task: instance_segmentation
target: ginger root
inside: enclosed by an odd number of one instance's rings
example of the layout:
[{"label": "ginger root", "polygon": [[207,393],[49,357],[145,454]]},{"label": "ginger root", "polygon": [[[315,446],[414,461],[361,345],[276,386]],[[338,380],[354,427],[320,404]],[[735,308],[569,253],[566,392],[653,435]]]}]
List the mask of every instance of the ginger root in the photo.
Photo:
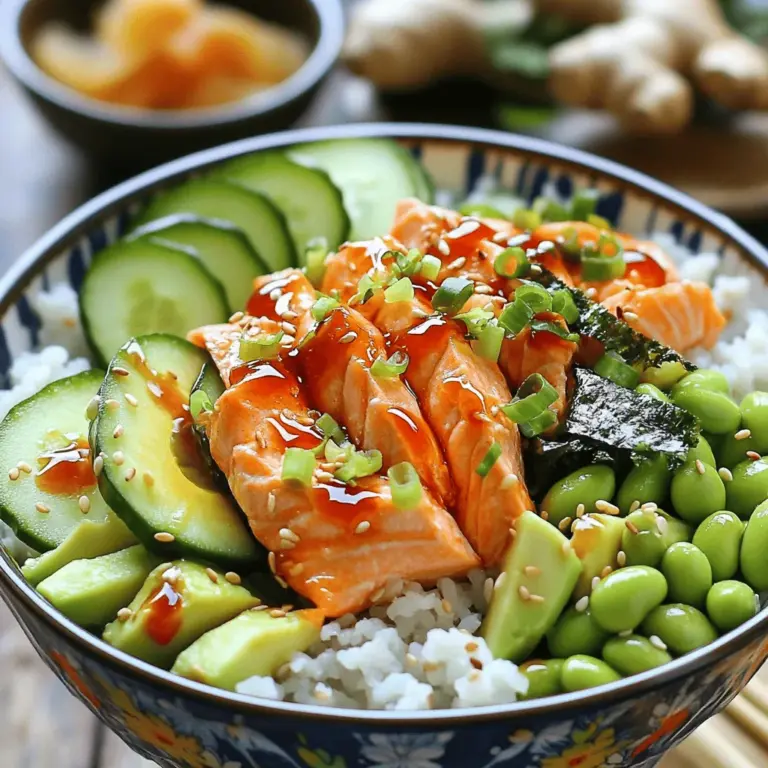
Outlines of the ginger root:
[{"label": "ginger root", "polygon": [[556,98],[570,105],[606,109],[615,115],[628,130],[639,133],[672,133],[683,129],[691,120],[694,97],[693,84],[714,101],[731,109],[768,109],[768,52],[739,34],[727,24],[716,0],[533,0],[538,13],[556,13],[575,21],[598,24],[554,47],[550,52],[551,75],[550,89]]}]

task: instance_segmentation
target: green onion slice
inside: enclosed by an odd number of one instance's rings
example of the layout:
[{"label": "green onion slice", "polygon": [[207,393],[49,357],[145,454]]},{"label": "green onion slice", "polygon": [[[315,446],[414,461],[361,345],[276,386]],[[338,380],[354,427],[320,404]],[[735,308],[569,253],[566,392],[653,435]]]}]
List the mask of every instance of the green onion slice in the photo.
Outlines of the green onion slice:
[{"label": "green onion slice", "polygon": [[281,341],[284,335],[284,331],[279,331],[273,334],[262,334],[256,337],[248,338],[241,336],[238,355],[245,362],[250,362],[258,360],[274,359],[278,356],[281,348]]},{"label": "green onion slice", "polygon": [[327,461],[334,462],[342,458],[346,459],[349,456],[355,451],[351,444],[339,445],[334,439],[328,439],[324,448],[324,455]]},{"label": "green onion slice", "polygon": [[562,253],[566,259],[571,262],[578,262],[581,257],[581,247],[579,241],[579,233],[574,227],[570,227],[563,232],[562,239],[560,243]]},{"label": "green onion slice", "polygon": [[316,458],[313,452],[309,450],[297,448],[288,448],[285,453],[283,459],[282,472],[281,476],[283,481],[296,481],[306,486],[310,486],[312,482],[312,478],[315,467]]},{"label": "green onion slice", "polygon": [[563,328],[560,324],[551,321],[538,319],[533,319],[530,324],[533,333],[544,332],[549,332],[564,340],[575,343],[579,343],[580,339],[579,334],[570,332],[567,328]]},{"label": "green onion slice", "polygon": [[307,277],[314,286],[319,286],[322,280],[325,270],[325,263],[329,253],[328,243],[324,237],[311,239],[307,244],[305,254],[306,273]]},{"label": "green onion slice", "polygon": [[311,315],[316,322],[320,322],[335,309],[339,307],[340,303],[335,299],[329,296],[320,296],[313,305],[311,309]]},{"label": "green onion slice", "polygon": [[516,278],[527,274],[530,269],[530,264],[526,256],[526,252],[520,246],[513,246],[505,249],[498,254],[494,261],[494,269],[498,275],[507,278]]},{"label": "green onion slice", "polygon": [[552,311],[562,316],[566,321],[570,325],[578,321],[580,315],[570,291],[566,289],[558,289],[552,293]]},{"label": "green onion slice", "polygon": [[405,373],[408,367],[409,361],[408,355],[399,351],[395,351],[386,361],[378,357],[372,365],[370,370],[372,375],[377,378],[395,378]]},{"label": "green onion slice", "polygon": [[366,273],[358,282],[357,292],[352,299],[361,303],[365,303],[377,292],[382,289],[382,275],[378,272],[374,278],[370,273]]},{"label": "green onion slice", "polygon": [[369,476],[378,472],[382,466],[382,455],[380,451],[376,450],[371,450],[367,451],[356,451],[350,454],[345,463],[335,474],[336,478],[343,482],[348,483],[352,482],[357,479]]},{"label": "green onion slice", "polygon": [[463,203],[459,206],[458,211],[462,216],[469,217],[503,219],[508,218],[500,210],[488,204],[481,202],[472,202],[468,201]]},{"label": "green onion slice", "polygon": [[343,431],[340,426],[330,414],[324,413],[317,419],[316,424],[317,428],[323,433],[323,435],[340,444],[346,439]]},{"label": "green onion slice", "polygon": [[582,268],[582,278],[589,281],[606,281],[622,277],[626,269],[623,247],[615,237],[608,235],[602,234],[596,246],[587,246],[583,249],[581,258]]},{"label": "green onion slice", "polygon": [[191,394],[189,404],[192,417],[196,422],[202,413],[210,413],[213,411],[214,407],[213,403],[207,393],[202,390],[196,390]]},{"label": "green onion slice", "polygon": [[476,340],[472,342],[472,348],[475,353],[484,358],[494,362],[498,361],[505,335],[504,328],[493,322],[489,322],[480,332]]},{"label": "green onion slice", "polygon": [[516,289],[514,296],[515,302],[521,301],[530,307],[534,314],[541,312],[551,311],[552,305],[552,297],[542,286],[535,283],[528,282],[521,285]]},{"label": "green onion slice", "polygon": [[512,421],[519,424],[527,423],[539,416],[558,400],[557,390],[538,372],[527,377],[520,386],[516,395],[512,402],[502,407],[502,411]]},{"label": "green onion slice", "polygon": [[482,460],[476,468],[476,473],[482,477],[487,476],[503,452],[500,443],[494,442],[491,446]]},{"label": "green onion slice", "polygon": [[516,301],[506,304],[498,318],[498,324],[511,334],[516,335],[520,333],[531,321],[534,315],[534,310],[524,301]]},{"label": "green onion slice", "polygon": [[465,303],[474,294],[474,283],[466,278],[458,277],[454,277],[445,279],[432,298],[432,305],[435,310],[447,314],[452,315],[458,313]]},{"label": "green onion slice", "polygon": [[599,375],[612,381],[618,385],[632,389],[636,387],[640,380],[640,373],[635,369],[629,365],[616,353],[612,351],[608,351],[598,360],[594,367],[594,371]]},{"label": "green onion slice", "polygon": [[455,315],[454,319],[462,322],[466,325],[468,333],[476,339],[480,332],[494,317],[494,313],[489,310],[485,310],[479,307],[475,307],[467,312]]},{"label": "green onion slice", "polygon": [[420,274],[427,280],[433,281],[437,280],[442,264],[440,259],[431,255],[425,255],[422,259],[420,265]]},{"label": "green onion slice", "polygon": [[529,421],[519,425],[520,430],[525,437],[532,438],[545,432],[557,423],[557,416],[551,409],[547,409]]},{"label": "green onion slice", "polygon": [[386,303],[393,303],[413,300],[414,296],[414,289],[411,280],[407,277],[402,277],[390,286],[384,292],[384,299]]},{"label": "green onion slice", "polygon": [[594,189],[585,189],[577,192],[574,196],[571,202],[571,216],[573,220],[580,221],[587,221],[589,216],[594,215],[600,195],[599,191]]},{"label": "green onion slice", "polygon": [[512,221],[514,226],[519,229],[530,231],[537,229],[542,223],[542,218],[540,213],[531,209],[520,208],[515,211],[512,217]]},{"label": "green onion slice", "polygon": [[416,508],[422,498],[423,490],[420,479],[413,465],[409,462],[402,462],[391,467],[387,473],[390,483],[390,488],[394,505],[399,509],[407,510]]},{"label": "green onion slice", "polygon": [[598,228],[603,229],[610,230],[612,229],[612,225],[610,221],[603,217],[595,214],[592,214],[587,217],[587,222],[592,225]]},{"label": "green onion slice", "polygon": [[570,218],[570,212],[564,205],[552,199],[544,197],[539,197],[534,201],[533,210],[539,213],[544,222],[557,222],[568,221]]},{"label": "green onion slice", "polygon": [[410,249],[407,253],[395,252],[395,258],[397,271],[401,276],[408,277],[412,276],[418,273],[424,256],[418,249]]}]

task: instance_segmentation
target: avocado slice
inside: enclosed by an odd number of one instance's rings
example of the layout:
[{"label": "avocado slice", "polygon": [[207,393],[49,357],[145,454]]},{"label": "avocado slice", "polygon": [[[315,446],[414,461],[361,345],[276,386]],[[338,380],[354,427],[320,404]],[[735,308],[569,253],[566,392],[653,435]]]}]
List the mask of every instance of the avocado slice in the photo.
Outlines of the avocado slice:
[{"label": "avocado slice", "polygon": [[151,573],[138,593],[128,607],[130,612],[106,626],[103,637],[106,642],[123,651],[162,668],[170,668],[179,653],[208,631],[222,624],[245,610],[260,604],[260,600],[242,587],[228,582],[223,573],[186,560],[179,560],[158,567]]},{"label": "avocado slice", "polygon": [[302,652],[319,640],[324,617],[320,610],[311,609],[292,612],[282,617],[274,617],[266,610],[246,611],[225,624],[208,632],[179,655],[171,671],[183,677],[234,692],[238,683],[255,676],[271,676],[297,652]]},{"label": "avocado slice", "polygon": [[514,528],[516,535],[504,558],[502,574],[493,595],[488,613],[481,630],[494,657],[522,661],[532,652],[547,632],[554,624],[567,603],[581,572],[581,562],[568,541],[558,529],[529,510],[517,519]]},{"label": "avocado slice", "polygon": [[622,536],[625,529],[624,519],[604,514],[592,513],[577,519],[573,527],[571,544],[582,565],[582,569],[573,594],[574,601],[590,593],[592,581],[595,576],[600,576],[607,565],[614,569],[617,565],[616,558],[621,548]]},{"label": "avocado slice", "polygon": [[83,627],[100,627],[114,618],[118,610],[134,598],[149,574],[160,562],[160,558],[151,554],[140,544],[127,549],[92,559],[83,559],[72,561],[40,583],[37,590],[66,616]]},{"label": "avocado slice", "polygon": [[27,560],[22,569],[22,573],[30,584],[36,586],[60,569],[76,560],[94,558],[114,553],[137,543],[137,539],[118,517],[109,511],[106,521],[97,522],[85,519],[73,530],[61,544],[54,549],[45,553],[38,557]]}]

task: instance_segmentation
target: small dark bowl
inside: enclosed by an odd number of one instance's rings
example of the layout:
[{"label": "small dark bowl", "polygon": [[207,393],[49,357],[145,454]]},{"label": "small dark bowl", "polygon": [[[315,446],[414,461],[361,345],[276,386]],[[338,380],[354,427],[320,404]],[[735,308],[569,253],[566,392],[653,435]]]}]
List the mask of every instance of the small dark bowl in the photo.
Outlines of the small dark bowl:
[{"label": "small dark bowl", "polygon": [[304,111],[338,57],[343,39],[344,17],[340,0],[226,0],[228,4],[252,11],[259,17],[297,31],[310,41],[312,51],[306,62],[294,75],[264,92],[231,104],[204,109],[163,111],[119,106],[98,101],[81,94],[49,76],[38,67],[28,51],[35,34],[48,21],[61,21],[83,32],[90,30],[93,12],[104,0],[1,0],[0,5],[0,53],[10,71],[53,127],[93,159],[124,171],[137,171],[191,152],[238,139],[282,129],[292,125]]}]

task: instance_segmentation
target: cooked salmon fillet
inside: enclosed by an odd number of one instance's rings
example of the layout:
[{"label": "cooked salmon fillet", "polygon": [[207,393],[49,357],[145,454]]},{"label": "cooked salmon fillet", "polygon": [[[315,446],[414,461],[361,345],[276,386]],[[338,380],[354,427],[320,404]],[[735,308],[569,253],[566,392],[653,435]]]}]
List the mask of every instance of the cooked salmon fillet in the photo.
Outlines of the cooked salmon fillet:
[{"label": "cooked salmon fillet", "polygon": [[[420,402],[423,412],[442,446],[457,492],[455,515],[463,532],[486,564],[498,563],[508,543],[510,526],[522,512],[533,507],[524,482],[519,431],[498,409],[512,399],[509,389],[497,365],[474,354],[460,323],[434,314],[424,289],[419,289],[411,301],[386,303],[381,292],[356,308],[376,325],[384,335],[389,350],[407,353],[410,362],[404,377]],[[384,249],[399,246],[393,239],[388,242],[348,244],[328,259],[323,286],[325,293],[337,289],[341,299],[347,301],[353,297],[358,280],[367,272],[374,274],[387,268]],[[501,454],[485,478],[475,471],[495,442],[501,447]]]},{"label": "cooked salmon fillet", "polygon": [[[240,325],[209,326],[192,334],[191,339],[219,352],[216,362],[229,387],[217,402],[208,429],[212,456],[229,480],[232,493],[247,516],[254,535],[270,552],[270,562],[277,576],[314,603],[329,618],[363,610],[376,601],[392,581],[400,579],[431,583],[444,576],[462,576],[480,563],[452,517],[426,489],[415,509],[401,510],[393,505],[388,479],[381,476],[363,477],[353,486],[339,482],[321,465],[315,471],[311,487],[281,479],[284,453],[288,447],[315,449],[323,440],[310,411],[310,403],[289,358],[243,364],[232,349],[222,352],[242,330]],[[272,332],[274,325],[271,321],[257,321],[256,331]]]},{"label": "cooked salmon fillet", "polygon": [[620,315],[634,329],[682,353],[698,346],[709,348],[715,344],[727,321],[716,305],[711,289],[704,283],[684,281],[642,290],[625,290],[608,298],[603,303],[613,314]]},{"label": "cooked salmon fillet", "polygon": [[300,270],[294,269],[256,279],[254,294],[248,305],[250,314],[290,323],[297,329],[296,339],[299,343],[312,330],[312,334],[300,347],[295,357],[309,398],[316,409],[326,412],[345,427],[352,441],[358,448],[381,450],[384,468],[406,461],[413,465],[422,481],[444,505],[453,505],[454,489],[442,451],[432,430],[422,414],[418,401],[400,377],[386,378],[373,376],[371,370],[374,360],[387,358],[388,352],[382,333],[356,310],[343,306],[330,313],[323,323],[316,324],[311,314],[311,308],[317,297],[312,285]]}]

